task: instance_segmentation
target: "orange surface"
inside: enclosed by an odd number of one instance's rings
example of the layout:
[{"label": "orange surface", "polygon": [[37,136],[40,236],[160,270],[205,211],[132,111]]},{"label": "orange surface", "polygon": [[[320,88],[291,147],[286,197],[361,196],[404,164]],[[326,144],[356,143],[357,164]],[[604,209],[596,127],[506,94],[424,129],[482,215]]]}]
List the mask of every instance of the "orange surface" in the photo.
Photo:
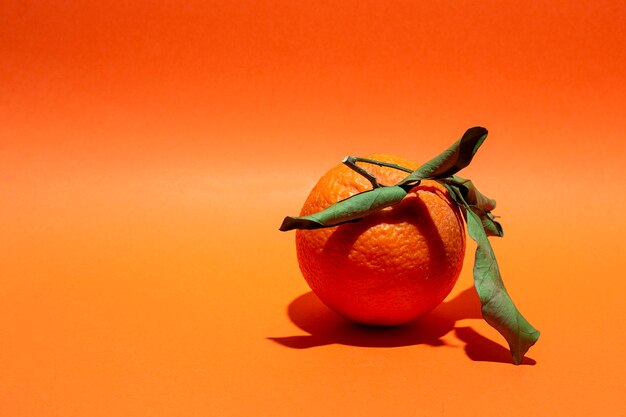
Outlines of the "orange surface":
[{"label": "orange surface", "polygon": [[[154,2],[38,2],[9,0],[0,4],[0,414],[4,416],[285,416],[624,415],[624,270],[626,130],[624,81],[626,62],[626,8],[619,2],[481,2]],[[490,135],[465,175],[497,202],[506,237],[492,240],[508,289],[524,314],[543,334],[521,367],[511,366],[503,339],[479,318],[471,288],[471,241],[464,270],[453,293],[439,309],[412,326],[384,331],[352,327],[329,312],[311,295],[297,268],[293,234],[276,231],[284,215],[297,213],[316,179],[346,154],[393,153],[417,160],[428,159],[477,123],[489,127]]]}]

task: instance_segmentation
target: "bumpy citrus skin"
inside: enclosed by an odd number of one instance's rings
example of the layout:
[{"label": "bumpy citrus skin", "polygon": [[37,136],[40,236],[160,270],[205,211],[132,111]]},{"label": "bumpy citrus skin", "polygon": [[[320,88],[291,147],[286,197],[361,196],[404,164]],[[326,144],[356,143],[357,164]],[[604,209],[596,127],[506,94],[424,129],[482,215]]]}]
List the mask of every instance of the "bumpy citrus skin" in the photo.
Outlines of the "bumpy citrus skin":
[{"label": "bumpy citrus skin", "polygon": [[[439,305],[450,292],[460,275],[465,251],[465,232],[461,213],[443,186],[433,181],[423,181],[398,204],[371,215],[358,222],[325,229],[296,231],[297,256],[302,274],[313,291],[328,307],[349,320],[369,325],[396,325],[412,321]],[[323,210],[335,202],[371,188],[370,182],[341,163],[324,175],[312,190],[301,211],[303,216]],[[382,185],[393,185],[408,174],[395,169],[363,163],[358,164],[375,176]],[[418,164],[396,156],[371,154],[368,158],[397,164],[415,170]]]}]

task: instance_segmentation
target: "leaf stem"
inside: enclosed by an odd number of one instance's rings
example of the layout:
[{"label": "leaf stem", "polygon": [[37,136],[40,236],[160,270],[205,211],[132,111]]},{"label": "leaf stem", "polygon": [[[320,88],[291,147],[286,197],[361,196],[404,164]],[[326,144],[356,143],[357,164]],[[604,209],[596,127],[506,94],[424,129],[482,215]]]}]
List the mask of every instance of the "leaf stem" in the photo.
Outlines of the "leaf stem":
[{"label": "leaf stem", "polygon": [[346,156],[342,161],[342,163],[361,175],[369,181],[372,185],[374,189],[379,188],[385,186],[378,183],[374,175],[373,175],[363,168],[357,165],[356,162],[368,163],[373,164],[378,166],[387,167],[403,171],[408,173],[412,173],[414,171],[396,164],[366,158],[350,156]]},{"label": "leaf stem", "polygon": [[350,157],[343,158],[345,159],[350,158],[354,162],[359,162],[368,163],[380,166],[387,167],[403,171],[409,173],[414,171],[410,169],[397,164],[389,163],[381,161],[365,158],[348,156]]},{"label": "leaf stem", "polygon": [[346,156],[342,161],[343,165],[344,164],[368,180],[372,185],[374,189],[381,188],[381,184],[379,184],[375,177],[370,173],[363,168],[355,164],[362,158],[350,156]]}]

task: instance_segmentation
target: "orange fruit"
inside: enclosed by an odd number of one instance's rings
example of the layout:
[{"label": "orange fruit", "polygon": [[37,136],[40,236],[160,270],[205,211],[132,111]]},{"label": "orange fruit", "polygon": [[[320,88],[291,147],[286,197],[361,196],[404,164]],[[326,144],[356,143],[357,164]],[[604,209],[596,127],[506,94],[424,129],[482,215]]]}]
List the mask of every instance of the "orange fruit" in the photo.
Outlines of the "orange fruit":
[{"label": "orange fruit", "polygon": [[[297,258],[302,273],[307,283],[323,303],[340,315],[352,321],[372,325],[397,325],[412,321],[439,305],[451,291],[461,272],[465,249],[465,234],[462,214],[443,186],[434,181],[422,181],[421,185],[413,188],[401,202],[370,215],[359,221],[323,229],[296,231]],[[305,216],[321,211],[336,202],[373,187],[368,180],[342,163],[324,174],[313,189],[305,202],[300,215]],[[397,169],[359,162],[358,164],[376,177],[381,185],[393,185],[409,174]],[[371,155],[366,158],[397,164],[413,170],[419,165],[394,155]]]}]

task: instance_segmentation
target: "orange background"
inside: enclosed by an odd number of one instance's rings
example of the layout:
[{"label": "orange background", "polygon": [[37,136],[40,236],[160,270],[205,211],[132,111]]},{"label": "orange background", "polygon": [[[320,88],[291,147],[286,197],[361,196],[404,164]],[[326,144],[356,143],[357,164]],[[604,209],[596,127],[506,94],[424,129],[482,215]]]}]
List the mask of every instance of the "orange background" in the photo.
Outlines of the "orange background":
[{"label": "orange background", "polygon": [[[546,2],[459,1],[191,2],[40,2],[8,0],[0,3],[0,416],[86,416],[561,415],[624,415],[624,214],[626,30],[626,8],[618,1]],[[506,236],[493,241],[507,287],[522,312],[543,334],[521,367],[512,366],[503,339],[479,318],[470,275],[474,245],[470,241],[465,267],[454,292],[440,308],[411,326],[383,331],[353,327],[320,305],[301,278],[295,258],[294,235],[276,230],[285,214],[296,214],[317,178],[346,154],[396,153],[421,162],[440,152],[472,125],[485,125],[491,133],[469,169],[462,172],[497,201]]]}]

